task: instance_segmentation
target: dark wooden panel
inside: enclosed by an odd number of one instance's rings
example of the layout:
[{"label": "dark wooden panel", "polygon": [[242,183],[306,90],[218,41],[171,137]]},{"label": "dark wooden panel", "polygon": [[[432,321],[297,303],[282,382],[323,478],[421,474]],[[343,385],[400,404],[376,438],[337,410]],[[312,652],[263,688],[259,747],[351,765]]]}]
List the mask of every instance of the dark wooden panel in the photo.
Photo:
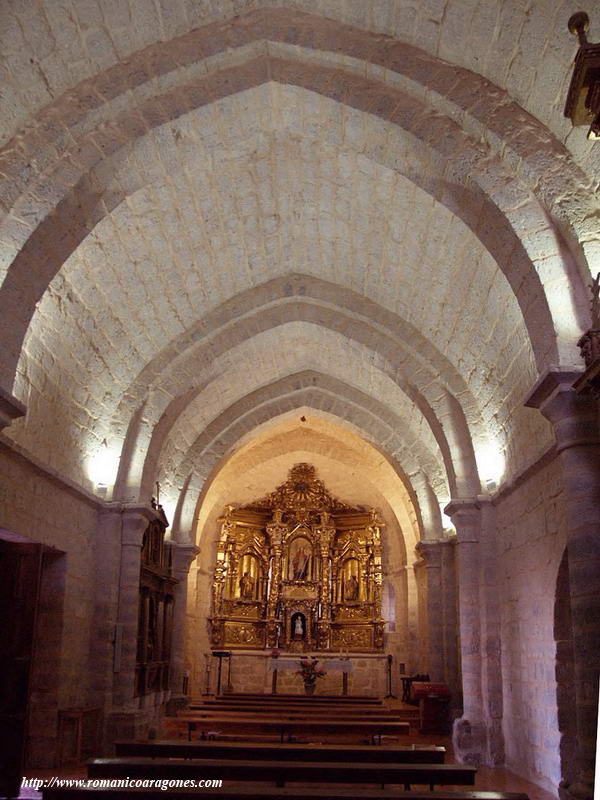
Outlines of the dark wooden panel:
[{"label": "dark wooden panel", "polygon": [[115,755],[121,757],[137,756],[144,757],[173,758],[200,758],[254,760],[300,760],[342,762],[418,763],[444,763],[446,751],[444,747],[391,746],[325,745],[288,744],[277,744],[209,741],[188,743],[176,741],[120,742],[115,743]]},{"label": "dark wooden panel", "polygon": [[18,795],[23,769],[24,750],[27,732],[27,717],[30,679],[34,648],[34,638],[43,550],[42,545],[0,541],[0,630],[2,634],[2,657],[0,661],[0,795],[13,796]]}]

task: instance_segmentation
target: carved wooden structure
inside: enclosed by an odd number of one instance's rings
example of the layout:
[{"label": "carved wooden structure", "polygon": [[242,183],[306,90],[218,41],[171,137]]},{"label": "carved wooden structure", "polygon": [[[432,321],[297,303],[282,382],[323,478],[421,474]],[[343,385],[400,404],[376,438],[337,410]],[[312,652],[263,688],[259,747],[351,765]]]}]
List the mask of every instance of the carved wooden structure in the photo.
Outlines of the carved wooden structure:
[{"label": "carved wooden structure", "polygon": [[171,574],[171,556],[170,547],[163,541],[168,521],[164,518],[150,522],[144,534],[141,557],[139,616],[136,668],[136,697],[168,689],[169,685],[169,670],[174,600],[174,587],[178,582]]},{"label": "carved wooden structure", "polygon": [[568,24],[569,31],[578,37],[580,46],[575,58],[574,68],[563,115],[569,118],[574,126],[589,125],[588,140],[600,140],[600,43],[591,43],[587,41],[587,32],[589,28],[589,16],[584,12],[577,12],[570,17]]},{"label": "carved wooden structure", "polygon": [[382,557],[381,530],[383,525],[375,511],[345,505],[330,495],[310,464],[297,464],[291,469],[288,480],[265,499],[239,508],[228,506],[220,519],[221,527],[213,585],[211,635],[212,647],[239,648],[281,648],[298,652],[320,650],[378,651],[383,648],[383,621],[381,617]]}]

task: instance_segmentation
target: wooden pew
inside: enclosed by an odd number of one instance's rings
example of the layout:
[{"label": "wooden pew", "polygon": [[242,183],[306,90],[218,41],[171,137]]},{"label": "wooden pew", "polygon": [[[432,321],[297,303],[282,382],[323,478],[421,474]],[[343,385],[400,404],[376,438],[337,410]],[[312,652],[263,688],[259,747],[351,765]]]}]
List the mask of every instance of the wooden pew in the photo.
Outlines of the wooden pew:
[{"label": "wooden pew", "polygon": [[[257,692],[256,693],[250,692],[246,693],[242,692],[229,692],[226,696],[235,697],[255,697],[259,698],[268,697],[294,697],[298,696],[307,697],[309,700],[316,696],[309,696],[300,692],[276,693],[276,694]],[[338,699],[356,702],[378,700],[380,696],[368,695],[355,695],[323,694],[317,696],[336,700]]]},{"label": "wooden pew", "polygon": [[[233,693],[216,695],[216,698],[220,699],[224,698],[238,700],[256,700],[260,702],[275,702],[291,700],[300,700],[308,703],[323,702],[330,702],[341,703],[351,705],[359,705],[377,703],[383,703],[382,698],[374,696],[325,695],[324,694],[308,695],[301,693],[271,694],[255,694]],[[200,698],[194,698],[195,701]]]},{"label": "wooden pew", "polygon": [[316,706],[312,708],[293,703],[288,704],[280,708],[273,706],[243,705],[237,705],[233,703],[207,703],[202,705],[193,705],[183,713],[206,714],[211,713],[228,714],[232,713],[251,714],[307,714],[320,716],[324,715],[365,717],[388,717],[397,715],[402,712],[388,708],[361,708],[360,710],[343,708],[336,706]]},{"label": "wooden pew", "polygon": [[429,785],[432,791],[435,785],[455,785],[474,786],[476,767],[452,764],[405,764],[378,762],[352,762],[342,763],[303,761],[282,761],[228,760],[224,763],[198,759],[178,760],[132,757],[127,758],[95,759],[88,763],[88,776],[93,779],[114,778],[192,779],[197,780],[221,779],[225,781],[272,781],[281,787],[287,782],[317,783],[378,784],[402,784],[407,791],[412,784]]},{"label": "wooden pew", "polygon": [[313,761],[325,761],[341,763],[351,761],[359,762],[444,764],[446,751],[444,747],[423,745],[400,746],[396,745],[367,746],[355,745],[338,745],[322,744],[316,745],[205,741],[198,741],[191,743],[176,740],[168,741],[153,740],[141,742],[129,741],[115,743],[115,756],[126,757],[174,758],[258,760],[286,760],[301,759]]},{"label": "wooden pew", "polygon": [[192,711],[182,711],[177,714],[178,718],[191,720],[217,718],[228,719],[238,719],[242,721],[250,717],[255,716],[265,719],[323,721],[331,719],[342,720],[355,720],[360,721],[366,719],[372,722],[401,720],[400,714],[393,711],[382,712],[375,714],[368,714],[349,711],[325,711],[314,709],[291,710],[286,708],[278,709],[267,708],[263,709],[252,709],[248,710],[229,708],[225,709],[210,707],[206,709],[196,709]]},{"label": "wooden pew", "polygon": [[[311,695],[307,695],[303,693],[285,694],[267,694],[259,695],[227,693],[222,693],[218,695],[210,695],[210,699],[229,700],[233,702],[287,702],[291,700],[312,703],[324,702],[327,703],[338,703],[348,705],[369,705],[376,704],[383,705],[383,699],[379,697],[365,697],[361,698],[341,695],[323,695],[317,694]],[[192,702],[202,702],[205,697],[195,697]]]},{"label": "wooden pew", "polygon": [[283,788],[268,786],[258,786],[250,785],[226,786],[217,789],[204,788],[200,790],[188,789],[171,789],[164,791],[156,789],[82,788],[54,788],[42,790],[44,800],[131,800],[135,798],[142,800],[165,800],[165,794],[171,800],[188,800],[199,795],[203,798],[218,800],[288,800],[529,800],[528,795],[524,793],[477,791],[461,791],[441,789],[433,792],[427,791],[395,791],[391,795],[389,790],[367,789],[356,787],[345,788],[329,787],[325,789],[309,787],[301,788]]},{"label": "wooden pew", "polygon": [[258,715],[247,715],[241,720],[239,716],[232,718],[214,715],[206,718],[191,718],[179,717],[169,718],[169,725],[183,724],[187,726],[188,740],[191,741],[193,731],[200,730],[204,739],[211,730],[227,731],[237,733],[248,732],[279,733],[281,742],[294,733],[311,734],[331,733],[336,734],[346,734],[351,733],[370,736],[373,741],[381,744],[381,735],[408,735],[410,731],[410,723],[401,721],[391,720],[372,721],[368,719],[354,720],[312,717],[304,719],[288,720],[265,718]]},{"label": "wooden pew", "polygon": [[332,708],[339,708],[351,711],[360,711],[364,709],[381,710],[388,708],[387,704],[381,702],[373,703],[362,703],[358,704],[337,702],[332,699],[315,701],[310,699],[287,698],[284,700],[272,700],[260,701],[252,699],[247,700],[239,699],[234,700],[230,698],[217,697],[213,698],[208,698],[203,701],[195,701],[190,703],[190,707],[201,705],[222,705],[264,707],[270,707],[279,708],[291,705],[307,708],[317,708],[321,707]]}]

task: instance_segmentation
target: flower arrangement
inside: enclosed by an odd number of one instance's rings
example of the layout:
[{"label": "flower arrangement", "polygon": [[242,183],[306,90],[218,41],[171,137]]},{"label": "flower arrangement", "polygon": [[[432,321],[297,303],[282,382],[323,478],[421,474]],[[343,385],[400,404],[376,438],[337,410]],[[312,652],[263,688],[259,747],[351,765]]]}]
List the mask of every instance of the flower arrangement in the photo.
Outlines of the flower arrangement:
[{"label": "flower arrangement", "polygon": [[309,687],[314,687],[317,679],[326,675],[326,671],[317,668],[318,663],[318,659],[312,657],[312,660],[308,659],[302,659],[300,662],[300,669],[295,673],[302,677],[304,683],[305,689]]}]

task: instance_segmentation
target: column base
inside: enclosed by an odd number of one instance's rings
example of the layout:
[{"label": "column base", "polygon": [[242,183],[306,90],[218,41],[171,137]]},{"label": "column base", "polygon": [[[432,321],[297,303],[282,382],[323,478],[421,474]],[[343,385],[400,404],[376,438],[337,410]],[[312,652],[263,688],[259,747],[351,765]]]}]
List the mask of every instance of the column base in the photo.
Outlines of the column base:
[{"label": "column base", "polygon": [[481,723],[472,723],[463,717],[455,720],[453,728],[453,745],[455,757],[459,763],[475,766],[479,766],[486,761],[487,745],[487,731],[485,726]]},{"label": "column base", "polygon": [[155,738],[161,723],[161,706],[154,706],[141,709],[123,710],[114,711],[107,714],[106,720],[104,744],[103,751],[114,755],[114,741],[122,741]]},{"label": "column base", "polygon": [[590,781],[582,780],[577,781],[567,786],[560,785],[558,791],[560,800],[593,800],[594,794],[593,777]]},{"label": "column base", "polygon": [[187,695],[175,695],[170,698],[166,704],[166,716],[177,716],[177,712],[188,709],[191,698]]}]

